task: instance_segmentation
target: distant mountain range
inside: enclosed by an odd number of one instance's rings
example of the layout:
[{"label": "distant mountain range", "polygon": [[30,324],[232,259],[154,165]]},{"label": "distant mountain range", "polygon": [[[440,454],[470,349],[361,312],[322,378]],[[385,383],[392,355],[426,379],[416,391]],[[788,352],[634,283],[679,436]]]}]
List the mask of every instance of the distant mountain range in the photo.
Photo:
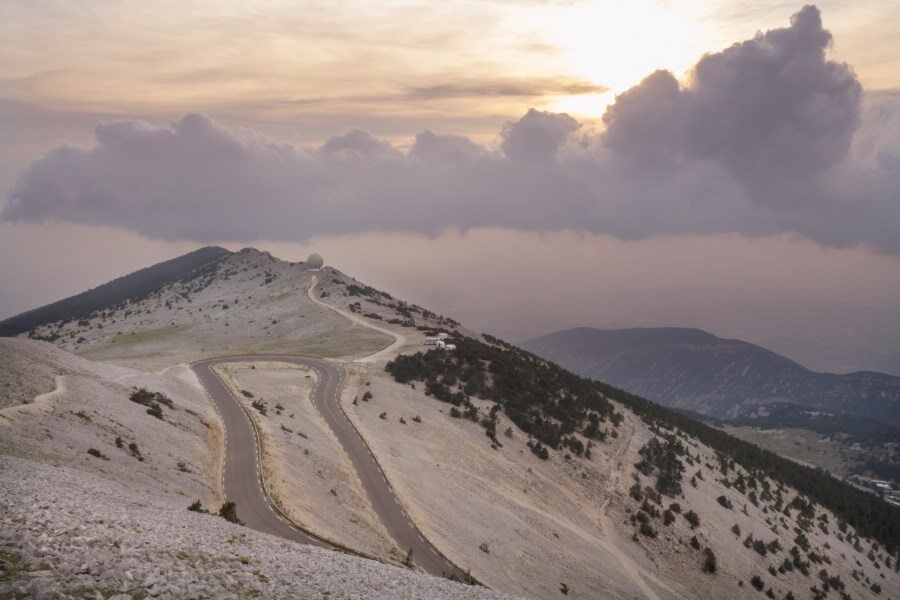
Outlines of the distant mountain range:
[{"label": "distant mountain range", "polygon": [[845,414],[895,424],[900,423],[900,377],[869,371],[840,374],[814,372],[778,354],[744,341],[720,338],[704,330],[684,328],[639,328],[607,330],[583,327],[556,332],[529,340],[520,346],[583,376],[594,378],[668,406],[731,420],[756,414],[759,406],[788,402],[837,414]]}]

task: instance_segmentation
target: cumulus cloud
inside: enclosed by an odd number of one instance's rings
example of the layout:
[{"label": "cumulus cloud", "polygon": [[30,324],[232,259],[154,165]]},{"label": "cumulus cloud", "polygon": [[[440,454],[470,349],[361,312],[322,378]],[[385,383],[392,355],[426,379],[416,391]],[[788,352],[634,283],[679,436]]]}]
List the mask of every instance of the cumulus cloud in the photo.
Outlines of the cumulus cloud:
[{"label": "cumulus cloud", "polygon": [[680,165],[683,161],[705,160],[714,161],[754,192],[754,199],[775,205],[791,200],[783,194],[797,188],[793,185],[821,173],[844,159],[859,121],[862,87],[848,65],[827,60],[825,53],[831,42],[831,34],[823,29],[819,10],[808,5],[791,18],[791,27],[769,31],[717,53],[704,56],[695,67],[689,85],[682,87],[669,72],[656,72],[635,88],[623,94],[603,117],[607,130],[603,143],[638,160],[667,161]]},{"label": "cumulus cloud", "polygon": [[357,128],[351,128],[340,134],[331,137],[321,146],[320,151],[323,155],[348,159],[383,159],[399,157],[399,153],[387,142],[377,139],[368,132]]},{"label": "cumulus cloud", "polygon": [[434,166],[447,166],[458,165],[469,161],[488,158],[489,154],[484,148],[463,136],[451,135],[438,135],[428,129],[416,135],[414,143],[410,150],[410,157],[421,161],[426,164]]},{"label": "cumulus cloud", "polygon": [[495,226],[538,231],[573,229],[630,238],[669,233],[694,234],[736,232],[752,236],[791,232],[834,246],[868,244],[900,253],[900,153],[893,137],[900,107],[894,98],[864,104],[861,86],[849,66],[826,58],[831,39],[816,8],[808,5],[792,17],[789,27],[772,30],[701,59],[685,83],[660,70],[618,97],[605,113],[600,131],[586,130],[571,116],[533,110],[502,127],[495,150],[459,136],[422,131],[406,153],[360,129],[349,129],[315,148],[299,148],[245,129],[230,129],[201,114],[188,115],[166,128],[129,120],[97,126],[92,148],[59,147],[24,169],[5,201],[2,217],[12,222],[53,220],[124,227],[154,238],[199,240],[302,240],[311,236],[376,231],[408,231],[434,234],[446,229]]},{"label": "cumulus cloud", "polygon": [[569,135],[579,129],[579,123],[567,114],[557,114],[530,109],[519,121],[506,123],[500,134],[503,153],[511,160],[529,163],[548,164],[552,162],[558,151]]}]

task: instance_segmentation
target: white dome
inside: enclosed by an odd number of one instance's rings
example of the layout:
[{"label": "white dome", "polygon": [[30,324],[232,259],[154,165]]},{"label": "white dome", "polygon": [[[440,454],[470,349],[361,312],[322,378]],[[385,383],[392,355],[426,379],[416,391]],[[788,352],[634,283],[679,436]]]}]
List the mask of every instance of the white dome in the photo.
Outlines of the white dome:
[{"label": "white dome", "polygon": [[321,268],[324,264],[324,260],[320,254],[314,253],[308,257],[307,262],[308,267],[312,269],[317,269]]}]

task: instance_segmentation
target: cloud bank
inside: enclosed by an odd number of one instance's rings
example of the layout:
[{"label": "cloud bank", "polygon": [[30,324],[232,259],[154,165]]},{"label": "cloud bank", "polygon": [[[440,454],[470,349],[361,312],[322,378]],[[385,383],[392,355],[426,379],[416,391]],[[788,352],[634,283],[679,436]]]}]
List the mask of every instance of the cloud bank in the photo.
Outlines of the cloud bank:
[{"label": "cloud bank", "polygon": [[25,168],[5,200],[2,219],[15,222],[59,221],[123,227],[153,238],[207,242],[221,240],[303,240],[313,236],[379,231],[403,231],[435,234],[443,230],[493,226],[533,231],[576,230],[633,238],[662,234],[740,233],[751,236],[790,232],[833,246],[864,244],[900,254],[900,155],[897,142],[869,130],[892,120],[898,103],[891,97],[864,111],[862,88],[850,67],[826,58],[831,39],[816,8],[808,5],[792,17],[789,27],[771,30],[700,60],[685,83],[660,70],[618,97],[605,113],[601,130],[589,130],[567,115],[533,110],[501,128],[498,149],[488,149],[460,136],[421,132],[406,153],[360,129],[349,129],[315,148],[299,148],[245,129],[230,129],[201,114],[190,114],[166,128],[129,120],[97,125],[93,148],[60,147]]}]

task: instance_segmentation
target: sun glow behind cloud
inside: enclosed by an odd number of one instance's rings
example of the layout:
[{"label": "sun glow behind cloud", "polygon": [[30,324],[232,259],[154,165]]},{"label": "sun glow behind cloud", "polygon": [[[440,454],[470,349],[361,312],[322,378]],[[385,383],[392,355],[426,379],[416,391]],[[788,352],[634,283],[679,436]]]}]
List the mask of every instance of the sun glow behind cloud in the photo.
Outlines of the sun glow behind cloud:
[{"label": "sun glow behind cloud", "polygon": [[[531,108],[568,112],[586,122],[598,118],[615,96],[657,69],[668,69],[680,77],[705,52],[717,52],[735,40],[751,37],[756,31],[784,25],[786,16],[797,9],[797,3],[777,0],[762,7],[735,0],[686,0],[675,3],[658,0],[562,1],[558,2],[449,0],[441,4],[420,0],[350,1],[336,4],[317,0],[261,0],[250,5],[236,0],[90,0],[80,3],[9,1],[0,3],[0,99],[36,109],[89,114],[173,118],[190,111],[206,111],[232,123],[250,124],[283,134],[287,122],[296,141],[312,141],[344,127],[359,126],[401,143],[423,128],[454,131],[488,142],[499,125]],[[883,87],[896,87],[898,54],[891,40],[898,18],[879,0],[821,0],[838,38],[837,56],[851,61],[865,84],[868,78]],[[591,85],[610,89],[605,93],[590,89]]]},{"label": "sun glow behind cloud", "polygon": [[573,96],[558,99],[549,108],[578,115],[599,117],[616,95],[636,84],[655,70],[666,69],[679,75],[692,65],[708,46],[711,35],[703,19],[703,9],[689,3],[669,3],[628,1],[578,4],[553,8],[545,16],[544,34],[548,43],[560,48],[560,67],[575,76],[599,83],[611,89],[608,93]]}]

